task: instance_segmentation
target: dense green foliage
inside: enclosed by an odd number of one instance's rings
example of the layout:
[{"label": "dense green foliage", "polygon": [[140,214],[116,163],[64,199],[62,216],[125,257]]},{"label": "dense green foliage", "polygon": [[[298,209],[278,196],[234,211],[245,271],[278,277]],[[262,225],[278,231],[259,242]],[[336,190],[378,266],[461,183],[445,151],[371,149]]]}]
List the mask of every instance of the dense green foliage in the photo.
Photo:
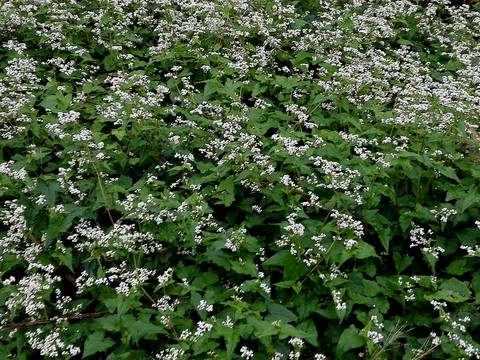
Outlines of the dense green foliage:
[{"label": "dense green foliage", "polygon": [[477,8],[451,5],[442,0],[420,5],[412,0],[361,1],[201,0],[4,0],[0,5],[0,308],[0,357],[22,359],[316,359],[457,359],[480,358],[480,247],[480,137],[480,16]]}]

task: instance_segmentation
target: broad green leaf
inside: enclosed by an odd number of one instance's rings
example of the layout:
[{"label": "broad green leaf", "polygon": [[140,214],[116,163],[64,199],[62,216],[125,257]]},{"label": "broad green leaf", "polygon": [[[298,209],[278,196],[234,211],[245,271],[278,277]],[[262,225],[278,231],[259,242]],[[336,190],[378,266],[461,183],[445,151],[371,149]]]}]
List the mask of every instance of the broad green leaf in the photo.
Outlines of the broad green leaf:
[{"label": "broad green leaf", "polygon": [[278,320],[282,320],[282,322],[287,323],[292,322],[297,320],[297,316],[292,312],[282,305],[277,303],[269,303],[268,305],[267,303],[267,308],[272,317]]},{"label": "broad green leaf", "polygon": [[457,292],[456,292],[452,290],[443,289],[429,295],[425,295],[425,299],[429,301],[434,300],[441,300],[456,303],[460,303],[465,301],[469,299],[469,297],[467,296],[463,296]]},{"label": "broad green leaf", "polygon": [[464,259],[456,259],[452,261],[444,271],[449,274],[454,275],[463,275],[463,274],[472,270],[472,266],[468,266],[467,263],[467,259],[463,258]]},{"label": "broad green leaf", "polygon": [[140,359],[145,359],[145,352],[142,350],[134,350],[128,345],[130,344],[121,344],[121,345],[117,347],[107,356],[106,360],[123,360]]},{"label": "broad green leaf", "polygon": [[44,147],[36,147],[35,150],[36,151],[32,154],[31,155],[33,159],[37,161],[44,158],[54,150]]},{"label": "broad green leaf", "polygon": [[312,319],[308,319],[307,321],[301,323],[298,327],[298,329],[310,335],[304,338],[308,343],[309,343],[314,346],[318,346],[318,334],[317,329],[313,320]]},{"label": "broad green leaf", "polygon": [[463,302],[469,299],[471,295],[471,293],[466,283],[459,280],[455,278],[451,278],[443,282],[440,286],[440,290],[434,293],[429,295],[424,295],[427,300],[435,299],[433,300],[444,300],[450,302],[458,303]]},{"label": "broad green leaf", "polygon": [[452,290],[453,291],[461,295],[466,297],[470,295],[470,291],[468,288],[468,283],[464,282],[461,281],[455,278],[452,278],[447,280],[440,285],[440,289]]},{"label": "broad green leaf", "polygon": [[215,272],[211,271],[207,271],[207,272],[200,273],[195,279],[191,285],[201,290],[217,282],[218,280],[218,276]]},{"label": "broad green leaf", "polygon": [[221,336],[225,339],[226,347],[226,354],[227,360],[232,359],[233,355],[234,355],[234,351],[237,345],[240,340],[240,335],[238,327],[231,328],[222,324],[217,324],[216,329]]},{"label": "broad green leaf", "polygon": [[277,252],[263,263],[263,265],[274,265],[283,266],[287,257],[291,256],[290,252],[287,250],[282,250]]},{"label": "broad green leaf", "polygon": [[480,295],[480,271],[476,271],[473,275],[472,277],[471,286],[477,297]]},{"label": "broad green leaf", "polygon": [[243,85],[242,82],[238,81],[232,81],[232,79],[231,78],[227,78],[227,80],[224,86],[224,88],[223,90],[226,95],[234,99],[239,99],[237,93],[236,94],[236,89],[237,89]]},{"label": "broad green leaf", "polygon": [[209,351],[211,351],[211,349],[218,349],[219,347],[219,343],[211,340],[205,335],[198,339],[200,340],[195,341],[192,348],[193,348],[194,352],[194,356],[205,353]]},{"label": "broad green leaf", "polygon": [[412,219],[411,215],[407,212],[408,213],[402,214],[400,215],[399,222],[400,227],[403,232],[406,232],[407,230],[411,225]]},{"label": "broad green leaf", "polygon": [[112,135],[114,135],[117,139],[121,141],[124,137],[126,134],[125,130],[120,128],[121,129],[114,129],[111,131]]},{"label": "broad green leaf", "polygon": [[475,204],[479,203],[480,201],[480,196],[478,195],[478,191],[475,189],[470,189],[467,193],[465,197],[456,202],[460,205],[460,213],[462,213],[470,207]]},{"label": "broad green leaf", "polygon": [[273,325],[272,326],[272,322],[266,321],[259,319],[256,317],[252,316],[248,316],[247,319],[247,323],[253,325],[254,329],[254,333],[255,337],[260,338],[275,335],[279,333],[279,328]]},{"label": "broad green leaf", "polygon": [[296,280],[286,280],[288,281],[283,281],[275,283],[274,285],[282,288],[286,288],[289,289],[293,287],[291,286],[294,286],[296,282]]},{"label": "broad green leaf", "polygon": [[63,110],[67,110],[71,102],[73,97],[71,93],[69,93],[66,95],[64,95],[60,92],[57,93],[57,97],[59,100],[59,104],[61,109]]},{"label": "broad green leaf", "polygon": [[38,105],[55,113],[57,112],[57,108],[59,101],[56,95],[49,95]]},{"label": "broad green leaf", "polygon": [[453,168],[446,166],[436,166],[436,169],[443,175],[460,183],[460,179],[458,177],[456,172]]},{"label": "broad green leaf", "polygon": [[399,252],[394,252],[393,255],[394,264],[398,274],[399,274],[413,264],[414,257],[398,253]]},{"label": "broad green leaf", "polygon": [[155,334],[162,334],[167,335],[170,333],[164,327],[153,324],[151,320],[150,321],[151,314],[141,314],[135,322],[127,327],[127,331],[131,334],[133,342],[137,342],[144,338],[156,338]]},{"label": "broad green leaf", "polygon": [[380,258],[377,254],[374,247],[371,245],[361,240],[359,240],[357,244],[354,247],[353,252],[356,258],[359,259],[364,259],[369,257],[373,257]]},{"label": "broad green leaf", "polygon": [[103,63],[107,71],[110,71],[117,67],[119,65],[120,61],[118,58],[118,53],[115,51],[112,52],[104,58]]},{"label": "broad green leaf", "polygon": [[222,86],[218,81],[214,80],[208,80],[206,83],[204,90],[204,94],[207,96],[219,91],[219,89],[223,88],[223,84]]},{"label": "broad green leaf", "polygon": [[463,63],[457,60],[454,60],[452,59],[445,64],[445,70],[450,71],[455,71],[464,68],[465,66]]},{"label": "broad green leaf", "polygon": [[110,338],[105,338],[105,332],[97,330],[92,334],[88,336],[86,340],[84,345],[84,349],[82,359],[100,352],[104,352],[108,349],[115,345],[115,341]]},{"label": "broad green leaf", "polygon": [[64,214],[58,213],[52,211],[50,214],[48,226],[46,234],[45,247],[49,247],[52,242],[55,239],[63,232],[67,231],[72,224],[72,221],[66,221]]},{"label": "broad green leaf", "polygon": [[257,265],[250,261],[248,262],[243,262],[230,260],[232,271],[238,274],[242,274],[254,276],[254,277],[258,275],[258,270]]},{"label": "broad green leaf", "polygon": [[341,359],[344,354],[348,351],[352,349],[358,348],[364,345],[365,341],[364,337],[358,335],[358,331],[354,325],[351,326],[344,330],[341,335],[337,345],[335,355],[336,359]]},{"label": "broad green leaf", "polygon": [[206,250],[206,257],[214,264],[221,266],[227,270],[231,270],[231,264],[230,260],[232,256],[225,251],[220,249],[215,249],[211,247]]},{"label": "broad green leaf", "polygon": [[40,193],[46,196],[47,204],[51,207],[55,205],[55,202],[57,194],[60,188],[59,183],[56,181],[50,181],[46,182],[40,179],[37,182],[37,187]]},{"label": "broad green leaf", "polygon": [[122,186],[123,188],[127,189],[131,187],[132,185],[132,178],[128,176],[122,175],[121,175],[118,180],[118,184]]},{"label": "broad green leaf", "polygon": [[389,251],[390,243],[393,237],[393,233],[391,228],[389,227],[384,227],[379,225],[377,228],[377,232],[381,243],[387,253]]},{"label": "broad green leaf", "polygon": [[275,82],[281,86],[283,90],[289,90],[293,87],[294,83],[294,81],[292,78],[283,76],[276,76],[275,78]]},{"label": "broad green leaf", "polygon": [[217,189],[217,194],[214,196],[219,199],[222,200],[218,203],[225,205],[227,207],[231,205],[235,199],[234,192],[234,181],[232,176],[231,176],[221,182]]},{"label": "broad green leaf", "polygon": [[[413,44],[410,40],[404,39],[400,38],[402,39],[398,39],[397,42],[398,44],[412,46]],[[408,24],[409,23],[405,24],[408,25]]]},{"label": "broad green leaf", "polygon": [[69,249],[64,249],[64,251],[56,251],[52,253],[52,255],[60,260],[60,264],[63,265],[67,266],[69,270],[73,273],[75,272],[73,268],[73,265],[72,260],[73,262],[72,248],[67,248]]},{"label": "broad green leaf", "polygon": [[283,339],[287,337],[297,337],[303,339],[305,339],[311,337],[311,334],[310,334],[305,331],[301,330],[299,327],[295,327],[294,325],[280,323],[281,334],[279,336],[280,339]]},{"label": "broad green leaf", "polygon": [[365,294],[369,296],[374,297],[380,293],[382,293],[382,288],[378,285],[376,281],[374,281],[366,279],[362,279],[362,285],[364,288]]},{"label": "broad green leaf", "polygon": [[[113,299],[112,300],[116,310],[116,315],[121,316],[125,314],[130,311],[130,309],[137,307],[141,305],[141,303],[138,299],[138,295],[132,294],[128,296],[126,296],[122,294],[119,294]],[[110,311],[112,311],[111,308]]]},{"label": "broad green leaf", "polygon": [[415,214],[418,218],[428,220],[435,221],[435,217],[429,210],[429,209],[417,203],[415,207]]}]

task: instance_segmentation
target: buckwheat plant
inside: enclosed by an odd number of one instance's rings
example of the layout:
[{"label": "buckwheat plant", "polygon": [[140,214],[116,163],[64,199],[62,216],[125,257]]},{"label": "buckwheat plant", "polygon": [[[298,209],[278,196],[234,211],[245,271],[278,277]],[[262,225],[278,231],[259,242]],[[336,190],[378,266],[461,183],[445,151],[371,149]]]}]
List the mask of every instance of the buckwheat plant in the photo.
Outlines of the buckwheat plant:
[{"label": "buckwheat plant", "polygon": [[480,270],[480,135],[480,8],[477,1],[361,0],[252,0],[3,0],[0,5],[0,353],[2,359],[359,359],[480,359]]}]

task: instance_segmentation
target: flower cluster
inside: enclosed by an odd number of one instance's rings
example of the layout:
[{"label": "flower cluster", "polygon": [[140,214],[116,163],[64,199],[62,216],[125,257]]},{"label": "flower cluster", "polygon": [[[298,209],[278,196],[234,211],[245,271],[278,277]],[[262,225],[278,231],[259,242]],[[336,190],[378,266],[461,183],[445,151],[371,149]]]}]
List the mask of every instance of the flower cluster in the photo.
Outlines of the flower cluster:
[{"label": "flower cluster", "polygon": [[[100,1],[4,0],[0,6],[0,212],[0,304],[5,308],[0,317],[0,353],[24,358],[99,357],[162,359],[219,358],[321,359],[334,358],[480,357],[475,306],[480,290],[477,274],[480,194],[477,187],[480,171],[479,17],[477,4],[470,7],[445,0],[422,2],[410,0],[350,1],[218,0],[104,0]],[[412,330],[399,347],[391,346],[401,335],[399,321]],[[416,313],[426,306],[432,308],[416,323]]]}]

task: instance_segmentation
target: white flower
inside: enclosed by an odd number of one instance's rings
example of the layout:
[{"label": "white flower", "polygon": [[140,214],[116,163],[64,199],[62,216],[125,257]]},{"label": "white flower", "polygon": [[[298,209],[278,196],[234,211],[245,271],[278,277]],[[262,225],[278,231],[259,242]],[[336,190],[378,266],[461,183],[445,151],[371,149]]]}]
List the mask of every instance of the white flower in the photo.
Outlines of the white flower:
[{"label": "white flower", "polygon": [[332,290],[332,296],[335,303],[336,311],[345,310],[347,306],[345,302],[342,302],[341,296],[341,292],[337,290]]},{"label": "white flower", "polygon": [[303,347],[304,343],[305,342],[301,339],[296,337],[289,340],[289,345],[290,343],[293,347],[297,347],[299,348]]},{"label": "white flower", "polygon": [[205,311],[209,312],[213,311],[213,305],[208,305],[207,301],[206,301],[202,299],[198,305],[197,304],[197,309],[200,310],[207,310]]},{"label": "white flower", "polygon": [[253,351],[248,349],[248,347],[244,346],[242,346],[241,350],[240,348],[241,356],[241,357],[247,359],[247,360],[253,357],[254,356],[254,352]]},{"label": "white flower", "polygon": [[368,331],[367,333],[367,337],[369,337],[373,342],[375,344],[379,343],[384,337],[383,335],[375,331]]}]

